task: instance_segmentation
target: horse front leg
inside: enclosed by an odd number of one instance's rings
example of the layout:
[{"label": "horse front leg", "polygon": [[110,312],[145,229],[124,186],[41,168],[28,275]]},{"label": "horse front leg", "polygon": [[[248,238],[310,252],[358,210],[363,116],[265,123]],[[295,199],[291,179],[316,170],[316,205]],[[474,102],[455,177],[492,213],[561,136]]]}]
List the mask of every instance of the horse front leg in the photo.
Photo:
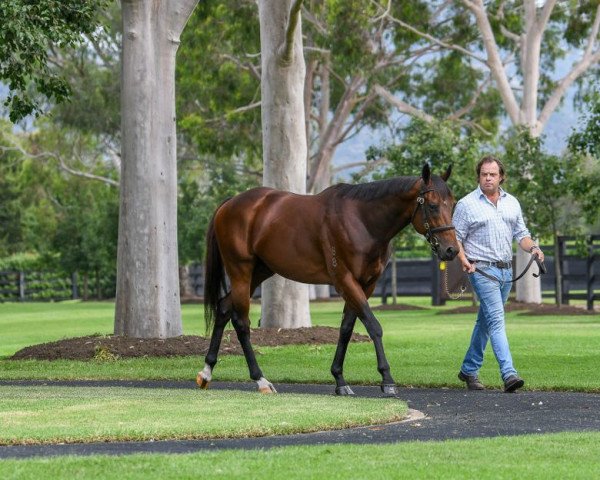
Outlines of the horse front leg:
[{"label": "horse front leg", "polygon": [[357,315],[345,304],[337,347],[331,368],[331,372],[336,382],[336,387],[335,391],[336,395],[354,395],[354,393],[346,382],[343,376],[343,365],[348,345],[352,335]]},{"label": "horse front leg", "polygon": [[231,303],[230,294],[219,301],[219,306],[214,326],[208,351],[205,357],[205,364],[203,370],[197,373],[196,382],[200,388],[207,389],[211,382],[213,369],[217,362],[218,353],[222,339],[223,333],[226,325],[231,317]]},{"label": "horse front leg", "polygon": [[348,284],[343,290],[346,302],[357,314],[367,331],[374,344],[377,360],[377,368],[382,378],[381,390],[386,395],[394,396],[397,392],[395,382],[391,376],[390,367],[385,354],[382,340],[383,334],[382,328],[379,322],[373,313],[368,303],[366,294],[356,281]]}]

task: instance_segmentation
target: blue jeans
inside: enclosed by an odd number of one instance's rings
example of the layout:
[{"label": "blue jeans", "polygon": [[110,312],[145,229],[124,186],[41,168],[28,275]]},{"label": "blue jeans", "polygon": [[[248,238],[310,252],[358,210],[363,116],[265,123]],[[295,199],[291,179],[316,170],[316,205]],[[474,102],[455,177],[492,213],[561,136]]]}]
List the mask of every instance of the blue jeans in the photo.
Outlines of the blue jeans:
[{"label": "blue jeans", "polygon": [[477,272],[469,275],[470,282],[480,302],[478,314],[471,338],[470,345],[463,362],[461,370],[465,375],[476,375],[483,364],[484,352],[489,338],[495,356],[500,368],[502,379],[506,380],[509,376],[518,374],[514,368],[505,328],[504,305],[511,289],[512,269],[502,269],[492,266],[477,266],[483,271],[499,280],[499,282],[487,278]]}]

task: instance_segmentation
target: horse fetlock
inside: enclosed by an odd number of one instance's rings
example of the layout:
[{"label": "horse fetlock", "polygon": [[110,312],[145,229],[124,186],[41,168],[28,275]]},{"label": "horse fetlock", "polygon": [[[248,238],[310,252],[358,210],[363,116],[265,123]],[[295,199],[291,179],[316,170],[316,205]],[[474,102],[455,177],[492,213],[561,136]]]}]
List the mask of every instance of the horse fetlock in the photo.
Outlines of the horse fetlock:
[{"label": "horse fetlock", "polygon": [[278,393],[273,385],[273,384],[263,377],[261,377],[257,382],[258,386],[258,390],[260,393],[267,394]]}]

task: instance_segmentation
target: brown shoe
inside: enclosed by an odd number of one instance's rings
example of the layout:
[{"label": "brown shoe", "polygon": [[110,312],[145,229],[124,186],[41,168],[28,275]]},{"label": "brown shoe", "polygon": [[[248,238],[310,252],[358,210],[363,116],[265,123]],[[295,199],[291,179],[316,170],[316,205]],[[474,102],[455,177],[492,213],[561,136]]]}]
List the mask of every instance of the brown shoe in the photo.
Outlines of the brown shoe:
[{"label": "brown shoe", "polygon": [[504,382],[504,391],[507,393],[511,393],[522,387],[523,387],[524,383],[525,383],[523,379],[516,375],[510,375]]},{"label": "brown shoe", "polygon": [[468,390],[484,390],[485,388],[481,382],[476,375],[467,375],[460,371],[458,375],[459,380],[465,382]]}]

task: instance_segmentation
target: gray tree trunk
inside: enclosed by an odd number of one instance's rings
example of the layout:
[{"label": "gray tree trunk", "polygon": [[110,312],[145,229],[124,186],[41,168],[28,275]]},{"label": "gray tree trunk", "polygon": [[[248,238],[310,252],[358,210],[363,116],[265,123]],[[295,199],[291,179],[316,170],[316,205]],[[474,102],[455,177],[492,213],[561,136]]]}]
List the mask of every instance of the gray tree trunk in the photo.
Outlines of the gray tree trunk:
[{"label": "gray tree trunk", "polygon": [[175,57],[181,33],[198,0],[122,0],[123,33],[121,95],[122,165],[120,188],[120,205],[115,322],[114,331],[116,335],[145,338],[166,338],[181,335],[182,329],[178,274],[176,137],[175,124]]},{"label": "gray tree trunk", "polygon": [[[259,7],[262,69],[261,79],[264,178],[263,185],[298,193],[306,193],[306,168],[307,146],[304,111],[304,93],[305,63],[303,54],[299,6],[301,2],[295,1],[292,9],[292,0],[259,0]],[[309,306],[309,293],[308,286],[275,276],[262,284],[262,302],[261,327],[297,328],[311,326]]]},{"label": "gray tree trunk", "polygon": [[[515,291],[516,289],[516,299],[518,302],[535,303],[542,303],[541,286],[541,277],[533,277],[532,272],[536,273],[537,269],[534,263],[529,272],[516,282]],[[520,274],[526,266],[530,258],[530,254],[522,250],[521,248],[517,248],[515,268],[516,275]]]}]

